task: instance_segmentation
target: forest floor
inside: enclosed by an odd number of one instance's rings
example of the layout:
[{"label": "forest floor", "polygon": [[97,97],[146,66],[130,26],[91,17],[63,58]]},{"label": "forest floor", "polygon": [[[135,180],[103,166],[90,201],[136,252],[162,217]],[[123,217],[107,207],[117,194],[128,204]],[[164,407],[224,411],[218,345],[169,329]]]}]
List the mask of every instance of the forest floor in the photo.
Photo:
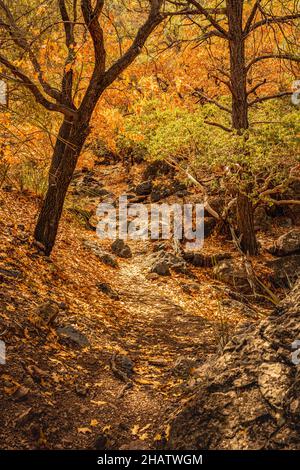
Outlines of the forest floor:
[{"label": "forest floor", "polygon": [[[0,429],[1,447],[7,449],[71,449],[88,448],[107,449],[162,448],[168,440],[169,421],[179,407],[191,399],[198,367],[217,351],[239,324],[256,321],[272,310],[272,305],[264,303],[248,305],[233,301],[227,286],[212,277],[211,269],[190,267],[190,275],[172,272],[172,276],[149,276],[153,255],[152,242],[129,242],[133,256],[129,259],[118,259],[119,268],[105,266],[86,246],[86,240],[99,243],[95,234],[82,226],[69,211],[65,211],[56,246],[51,258],[44,257],[32,243],[32,233],[39,202],[34,196],[13,190],[0,192],[0,339],[6,343],[6,365],[0,365]],[[115,188],[115,194],[124,190],[120,166],[99,169],[99,175],[109,189]],[[230,252],[236,257],[232,243],[224,237],[213,236],[206,243],[206,251]],[[75,338],[74,342],[60,334],[61,328],[71,328]],[[99,290],[99,282],[111,286],[113,296]],[[42,315],[53,315],[48,325]],[[104,242],[105,249],[109,252],[109,242]]]}]

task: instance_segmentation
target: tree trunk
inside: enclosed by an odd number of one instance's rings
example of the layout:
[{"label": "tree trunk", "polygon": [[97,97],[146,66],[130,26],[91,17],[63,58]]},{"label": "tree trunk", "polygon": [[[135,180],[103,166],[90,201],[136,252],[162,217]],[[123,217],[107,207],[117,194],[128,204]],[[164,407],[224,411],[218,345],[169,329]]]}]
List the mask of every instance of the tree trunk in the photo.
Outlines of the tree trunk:
[{"label": "tree trunk", "polygon": [[37,222],[34,235],[36,241],[42,244],[46,255],[50,255],[54,245],[63,208],[65,197],[75,169],[81,150],[88,135],[89,123],[89,118],[85,119],[77,118],[76,122],[70,122],[65,119],[61,126],[54,151],[49,174],[49,183],[48,188]]},{"label": "tree trunk", "polygon": [[[243,8],[244,0],[227,0],[227,11],[230,37],[229,41],[230,49],[230,69],[232,93],[232,123],[233,127],[241,135],[249,128],[248,112],[247,89],[247,77],[245,53],[245,41],[243,33]],[[250,255],[257,255],[258,249],[254,226],[254,220],[253,207],[251,202],[245,194],[239,193],[237,198],[238,226],[239,234],[242,236],[241,245],[242,250]]]},{"label": "tree trunk", "polygon": [[256,255],[258,254],[258,248],[254,228],[254,215],[253,206],[251,201],[247,195],[240,193],[239,192],[237,200],[237,219],[239,230],[242,235],[241,241],[240,243],[242,251],[247,254]]}]

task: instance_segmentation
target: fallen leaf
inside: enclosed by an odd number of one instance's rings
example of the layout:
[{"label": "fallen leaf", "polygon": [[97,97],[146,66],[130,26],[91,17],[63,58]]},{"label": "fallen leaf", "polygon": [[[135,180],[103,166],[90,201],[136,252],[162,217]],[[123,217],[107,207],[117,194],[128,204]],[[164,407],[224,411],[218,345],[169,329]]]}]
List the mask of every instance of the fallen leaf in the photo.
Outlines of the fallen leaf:
[{"label": "fallen leaf", "polygon": [[91,429],[86,427],[82,427],[84,428],[78,428],[77,431],[79,433],[85,434],[90,433],[92,433]]},{"label": "fallen leaf", "polygon": [[131,430],[132,435],[134,435],[134,436],[138,434],[139,429],[139,425],[134,425],[132,429]]}]

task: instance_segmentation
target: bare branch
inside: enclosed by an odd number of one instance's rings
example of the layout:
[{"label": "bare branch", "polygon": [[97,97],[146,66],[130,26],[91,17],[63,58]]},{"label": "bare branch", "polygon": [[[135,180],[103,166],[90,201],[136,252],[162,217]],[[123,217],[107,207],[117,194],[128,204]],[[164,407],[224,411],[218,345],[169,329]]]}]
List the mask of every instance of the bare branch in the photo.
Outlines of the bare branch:
[{"label": "bare branch", "polygon": [[271,24],[281,24],[288,23],[293,20],[298,19],[300,18],[300,13],[290,15],[277,17],[267,17],[260,21],[256,23],[249,29],[248,34],[261,27],[267,25],[267,26]]},{"label": "bare branch", "polygon": [[248,104],[249,107],[251,107],[256,104],[264,102],[269,100],[290,96],[294,93],[291,92],[282,92],[277,94],[261,97],[257,98]]},{"label": "bare branch", "polygon": [[14,76],[18,78],[22,83],[34,96],[37,102],[44,106],[47,110],[59,112],[67,116],[71,117],[75,117],[75,111],[61,104],[53,103],[46,99],[37,86],[28,76],[17,67],[0,54],[0,63],[1,63],[12,72]]},{"label": "bare branch", "polygon": [[276,54],[268,54],[261,56],[256,57],[250,61],[246,68],[248,72],[250,68],[255,64],[261,61],[271,59],[277,59],[288,60],[294,62],[300,62],[300,56],[295,56],[291,54],[286,54],[278,53]]},{"label": "bare branch", "polygon": [[233,131],[232,129],[225,126],[219,123],[206,120],[204,120],[204,124],[205,123],[212,126],[217,127],[229,133],[232,133]]}]

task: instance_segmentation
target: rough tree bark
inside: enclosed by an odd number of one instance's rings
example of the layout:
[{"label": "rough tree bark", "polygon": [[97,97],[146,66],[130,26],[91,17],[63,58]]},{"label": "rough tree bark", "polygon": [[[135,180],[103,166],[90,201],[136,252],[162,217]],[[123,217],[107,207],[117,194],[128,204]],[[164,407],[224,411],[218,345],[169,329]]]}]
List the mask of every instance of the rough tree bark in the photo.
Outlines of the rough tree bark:
[{"label": "rough tree bark", "polygon": [[[247,89],[247,76],[245,52],[245,37],[243,29],[243,10],[244,0],[227,0],[227,14],[229,30],[230,70],[232,97],[232,126],[241,136],[249,127]],[[250,255],[257,255],[258,251],[258,246],[255,233],[254,222],[254,213],[252,204],[245,192],[239,192],[237,199],[237,221],[239,233],[241,236],[241,249]]]},{"label": "rough tree bark", "polygon": [[232,450],[263,449],[300,449],[300,376],[299,369],[300,353],[292,347],[294,342],[300,339],[300,279],[294,289],[270,317],[259,324],[242,327],[226,346],[221,356],[212,359],[198,370],[197,384],[190,404],[179,410],[171,425],[169,448],[174,449],[228,449]]},{"label": "rough tree bark", "polygon": [[82,121],[82,118],[72,122],[65,119],[60,129],[56,143],[49,172],[49,179],[48,188],[39,214],[35,229],[34,236],[35,240],[42,244],[45,254],[50,255],[54,245],[62,212],[66,194],[74,172],[80,154],[88,134],[89,126],[89,121]]}]

